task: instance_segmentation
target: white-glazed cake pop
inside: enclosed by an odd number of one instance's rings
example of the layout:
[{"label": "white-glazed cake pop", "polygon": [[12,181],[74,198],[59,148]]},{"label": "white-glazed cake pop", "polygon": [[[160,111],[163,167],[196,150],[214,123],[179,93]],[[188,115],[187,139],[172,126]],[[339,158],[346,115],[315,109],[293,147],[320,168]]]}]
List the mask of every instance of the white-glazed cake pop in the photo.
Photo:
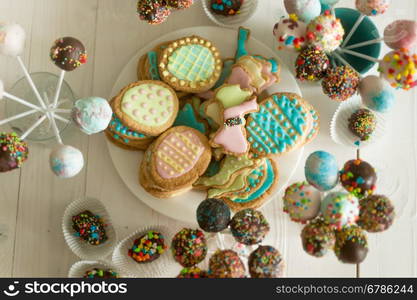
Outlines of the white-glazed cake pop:
[{"label": "white-glazed cake pop", "polygon": [[275,36],[278,43],[278,50],[301,50],[304,46],[306,42],[306,28],[307,26],[304,22],[300,21],[296,15],[292,14],[289,18],[282,19],[281,21],[275,24],[273,31],[274,36]]},{"label": "white-glazed cake pop", "polygon": [[89,135],[97,133],[102,131],[106,129],[111,121],[112,115],[112,110],[109,104],[106,99],[101,98],[97,97],[91,97],[87,98],[76,100],[74,107],[72,111],[72,118],[75,123],[80,129],[80,130]]},{"label": "white-glazed cake pop", "polygon": [[390,86],[386,80],[384,80],[377,76],[373,75],[369,75],[363,79],[360,83],[359,88],[359,92],[362,98],[363,104],[370,109],[381,113],[388,112],[392,107],[394,105],[395,99],[394,89]]},{"label": "white-glazed cake pop", "polygon": [[356,0],[356,6],[357,10],[364,14],[368,16],[374,16],[385,13],[389,6],[389,0]]},{"label": "white-glazed cake pop", "polygon": [[390,83],[392,87],[396,88],[400,88],[405,90],[409,90],[417,86],[417,54],[412,54],[406,49],[401,49],[389,52],[382,60],[379,65],[379,70],[384,78]]},{"label": "white-glazed cake pop", "polygon": [[284,0],[284,5],[288,14],[294,14],[298,16],[300,20],[301,20],[307,23],[311,21],[313,19],[320,15],[321,11],[321,5],[320,0]]},{"label": "white-glazed cake pop", "polygon": [[0,53],[4,55],[13,56],[17,56],[21,54],[24,50],[25,38],[26,35],[24,29],[18,24],[0,24]]},{"label": "white-glazed cake pop", "polygon": [[306,182],[300,182],[291,185],[286,189],[285,194],[283,198],[284,204],[284,212],[288,213],[292,221],[304,223],[315,218],[319,214],[321,201],[321,193],[311,185]]},{"label": "white-glazed cake pop", "polygon": [[384,41],[387,46],[395,50],[405,48],[409,49],[413,47],[417,42],[417,22],[410,20],[397,20],[392,23],[385,28],[384,33]]},{"label": "white-glazed cake pop", "polygon": [[321,204],[321,212],[324,219],[331,227],[338,229],[355,224],[359,216],[359,202],[357,198],[351,194],[339,192],[334,192],[327,195],[323,200]]},{"label": "white-glazed cake pop", "polygon": [[343,41],[343,37],[345,32],[340,20],[330,13],[330,11],[326,11],[324,14],[319,16],[310,22],[307,27],[307,31],[306,36],[309,43],[310,43],[319,49],[326,52],[331,52],[337,49]]},{"label": "white-glazed cake pop", "polygon": [[55,175],[61,178],[70,178],[76,176],[82,169],[84,165],[84,159],[82,153],[77,149],[71,146],[59,144],[51,153],[50,156],[50,166]]}]

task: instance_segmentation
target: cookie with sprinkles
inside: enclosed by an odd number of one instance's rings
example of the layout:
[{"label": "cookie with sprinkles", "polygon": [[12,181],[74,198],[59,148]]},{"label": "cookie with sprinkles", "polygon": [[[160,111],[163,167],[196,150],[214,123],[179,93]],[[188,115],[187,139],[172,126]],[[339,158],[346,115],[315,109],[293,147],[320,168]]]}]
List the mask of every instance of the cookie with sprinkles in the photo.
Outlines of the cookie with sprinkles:
[{"label": "cookie with sprinkles", "polygon": [[137,12],[140,19],[147,22],[152,25],[157,25],[162,23],[166,21],[171,12],[170,8],[166,4],[166,0],[139,0],[137,3]]},{"label": "cookie with sprinkles", "polygon": [[357,264],[363,262],[367,255],[368,251],[368,245],[366,233],[359,227],[355,225],[353,225],[336,232],[336,243],[334,249],[334,251],[339,260],[344,263]]},{"label": "cookie with sprinkles", "polygon": [[377,124],[377,120],[375,114],[371,110],[367,109],[359,109],[353,113],[348,120],[349,124],[348,125],[349,129],[355,136],[359,137],[361,141],[366,141],[370,139],[376,128]]},{"label": "cookie with sprinkles", "polygon": [[340,173],[340,178],[342,186],[350,193],[354,195],[359,198],[362,198],[373,194],[376,189],[377,175],[375,169],[367,162],[360,159],[351,160],[346,162],[343,168]]},{"label": "cookie with sprinkles", "polygon": [[306,225],[303,229],[301,233],[301,237],[303,248],[307,254],[317,257],[323,257],[329,250],[333,250],[335,243],[335,233],[334,229],[325,222],[322,218],[318,217]]},{"label": "cookie with sprinkles", "polygon": [[16,133],[10,133],[0,132],[0,172],[7,172],[21,167],[23,163],[27,160],[29,151],[27,143],[23,141],[18,137]]},{"label": "cookie with sprinkles", "polygon": [[336,67],[332,67],[328,69],[322,82],[322,88],[324,93],[330,98],[337,101],[345,101],[355,95],[359,87],[360,81],[360,77],[358,73],[354,70],[348,66],[340,66]]},{"label": "cookie with sprinkles", "polygon": [[110,269],[107,269],[95,268],[91,270],[87,270],[84,275],[83,278],[99,278],[106,279],[115,278],[119,278],[119,274],[116,272]]},{"label": "cookie with sprinkles", "polygon": [[391,200],[387,197],[382,195],[372,195],[368,197],[360,200],[360,212],[359,216],[358,225],[365,230],[369,232],[382,232],[390,228],[394,221],[395,217],[395,210]]},{"label": "cookie with sprinkles", "polygon": [[56,66],[65,71],[72,71],[79,67],[87,62],[87,53],[84,46],[82,42],[75,38],[71,37],[64,37],[56,40],[51,48],[50,53],[50,59],[54,62]]},{"label": "cookie with sprinkles", "polygon": [[252,245],[260,243],[264,238],[269,231],[270,227],[268,222],[262,213],[253,209],[244,209],[235,214],[232,219],[230,223],[230,227],[232,234],[236,240],[240,243],[247,245]]},{"label": "cookie with sprinkles", "polygon": [[75,232],[74,235],[78,237],[86,242],[91,245],[96,246],[102,244],[108,240],[105,227],[107,226],[99,215],[94,214],[90,211],[86,210],[72,217],[72,227]]},{"label": "cookie with sprinkles", "polygon": [[171,250],[175,260],[179,263],[184,267],[191,267],[201,262],[206,257],[207,251],[207,245],[205,237],[202,231],[197,229],[195,230],[187,228],[182,228],[174,237],[171,243]]},{"label": "cookie with sprinkles", "polygon": [[211,257],[209,261],[209,273],[211,278],[241,278],[245,277],[245,267],[242,261],[239,256],[235,251],[226,249],[228,250],[217,250]]},{"label": "cookie with sprinkles", "polygon": [[128,250],[128,255],[134,260],[138,263],[148,263],[153,261],[159,258],[161,254],[163,254],[167,248],[164,237],[161,233],[153,230],[150,230],[134,241],[132,248]]},{"label": "cookie with sprinkles", "polygon": [[251,253],[248,260],[249,272],[252,278],[278,278],[283,276],[284,266],[283,258],[278,250],[271,246],[260,246]]}]

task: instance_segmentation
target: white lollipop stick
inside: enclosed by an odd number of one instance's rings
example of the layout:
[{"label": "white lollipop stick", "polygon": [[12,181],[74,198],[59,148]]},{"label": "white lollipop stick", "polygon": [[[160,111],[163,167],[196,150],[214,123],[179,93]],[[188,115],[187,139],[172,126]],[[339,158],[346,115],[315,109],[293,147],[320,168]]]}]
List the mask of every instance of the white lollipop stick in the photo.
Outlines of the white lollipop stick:
[{"label": "white lollipop stick", "polygon": [[73,111],[70,109],[60,109],[57,108],[53,109],[53,112],[56,113],[70,113]]},{"label": "white lollipop stick", "polygon": [[17,102],[30,108],[35,109],[39,111],[42,111],[42,108],[35,105],[27,101],[15,96],[10,94],[6,92],[3,92],[3,96]]},{"label": "white lollipop stick", "polygon": [[53,106],[54,108],[57,107],[58,103],[58,101],[62,87],[63,82],[64,78],[66,72],[63,70],[61,70],[59,78],[57,85],[53,102]]},{"label": "white lollipop stick", "polygon": [[47,117],[48,116],[44,115],[36,121],[26,132],[21,135],[21,140],[23,140],[35,130]]},{"label": "white lollipop stick", "polygon": [[220,232],[219,231],[216,235],[218,243],[220,249],[222,250],[226,249],[225,247],[223,234]]},{"label": "white lollipop stick", "polygon": [[8,118],[0,121],[0,126],[6,124],[10,122],[27,116],[35,113],[39,111],[36,109],[32,109],[34,110],[27,111],[14,116]]},{"label": "white lollipop stick", "polygon": [[361,13],[361,14],[356,21],[354,25],[351,29],[349,33],[343,42],[341,48],[345,47],[346,45],[350,40],[364,19],[365,17],[365,15]]},{"label": "white lollipop stick", "polygon": [[351,50],[344,49],[340,49],[340,52],[349,54],[353,56],[357,56],[358,57],[372,62],[379,63],[380,61],[380,60],[375,58],[361,53],[355,52]]},{"label": "white lollipop stick", "polygon": [[356,69],[351,66],[350,63],[345,60],[339,53],[335,52],[333,52],[333,54],[340,62],[346,66],[350,67],[351,68],[357,72]]},{"label": "white lollipop stick", "polygon": [[64,118],[59,115],[54,113],[53,116],[55,119],[60,121],[64,123],[71,123],[71,120],[67,119]]},{"label": "white lollipop stick", "polygon": [[57,141],[59,144],[63,144],[62,139],[60,135],[59,130],[56,124],[56,121],[54,117],[54,114],[49,112],[48,114],[51,121],[52,127],[53,130]]},{"label": "white lollipop stick", "polygon": [[355,44],[349,46],[344,48],[345,49],[353,49],[362,47],[378,43],[384,41],[384,38],[379,38],[377,39],[371,40]]},{"label": "white lollipop stick", "polygon": [[17,59],[21,68],[23,71],[25,76],[35,95],[38,101],[42,108],[46,109],[45,103],[44,102],[41,96],[32,79],[22,60],[20,56],[16,56]]}]

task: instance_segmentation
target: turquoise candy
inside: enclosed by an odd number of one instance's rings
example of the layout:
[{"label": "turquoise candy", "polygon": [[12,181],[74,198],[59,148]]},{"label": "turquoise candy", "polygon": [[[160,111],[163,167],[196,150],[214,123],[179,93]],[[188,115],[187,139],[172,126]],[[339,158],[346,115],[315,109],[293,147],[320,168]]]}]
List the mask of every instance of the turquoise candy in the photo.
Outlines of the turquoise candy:
[{"label": "turquoise candy", "polygon": [[339,176],[339,171],[338,164],[335,157],[331,154],[327,152],[323,151],[318,151],[313,153],[307,158],[305,166],[305,175],[308,182],[315,187],[321,191],[328,191],[334,188],[338,184]]},{"label": "turquoise candy", "polygon": [[190,103],[186,103],[181,110],[179,110],[177,117],[174,123],[174,126],[187,126],[197,130],[204,134],[206,134],[206,128],[202,122],[201,122],[196,118],[196,114],[193,107]]}]

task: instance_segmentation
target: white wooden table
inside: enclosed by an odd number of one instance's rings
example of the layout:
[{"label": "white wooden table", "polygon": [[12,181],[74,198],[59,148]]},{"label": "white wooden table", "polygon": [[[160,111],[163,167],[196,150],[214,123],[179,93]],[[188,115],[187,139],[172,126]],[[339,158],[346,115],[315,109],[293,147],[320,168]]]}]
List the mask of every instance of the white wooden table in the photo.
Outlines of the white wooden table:
[{"label": "white wooden table", "polygon": [[[130,193],[116,172],[108,152],[104,136],[100,134],[89,138],[74,130],[64,138],[66,143],[79,148],[86,157],[86,166],[81,174],[73,179],[63,181],[54,177],[48,167],[49,145],[30,144],[31,157],[21,170],[6,174],[0,174],[0,276],[29,277],[65,277],[71,264],[79,259],[67,248],[61,230],[61,221],[64,209],[74,198],[86,195],[101,199],[110,211],[120,239],[142,226],[156,223],[179,227],[183,225],[152,210]],[[94,95],[108,98],[114,82],[127,61],[142,47],[157,37],[180,28],[203,25],[214,25],[204,14],[199,0],[191,9],[173,14],[165,24],[158,26],[149,26],[136,18],[136,0],[0,0],[0,20],[19,22],[27,30],[27,40],[24,58],[31,72],[42,71],[58,73],[48,56],[52,41],[59,36],[75,36],[85,43],[89,53],[89,63],[78,71],[68,74],[66,79],[80,97]],[[394,226],[387,232],[370,236],[370,252],[366,261],[361,265],[360,275],[364,277],[417,276],[417,210],[416,206],[417,150],[416,91],[406,92],[399,91],[393,122],[387,137],[376,146],[363,152],[361,157],[382,166],[388,164],[390,172],[386,172],[380,191],[392,188],[391,182],[396,182],[396,177],[400,175],[400,184],[394,195],[398,210],[398,217]],[[293,277],[356,277],[356,266],[340,264],[332,253],[322,259],[312,258],[303,252],[299,237],[301,226],[290,222],[287,216],[282,213],[280,199],[276,199],[263,209],[273,228],[267,239],[283,252],[287,264],[286,275]],[[304,156],[319,148],[336,154],[340,163],[353,157],[355,153],[333,143],[329,136],[329,122],[338,105],[323,96],[319,86],[304,84],[302,88],[304,96],[320,110],[322,128],[320,136],[305,149]],[[259,0],[259,7],[254,17],[245,24],[259,40],[273,47],[272,25],[283,15],[282,0]],[[374,19],[381,30],[394,19],[417,19],[417,0],[394,1],[388,13]],[[22,75],[15,61],[4,57],[0,57],[0,75],[8,89]],[[341,0],[338,7],[353,7],[354,0]],[[301,164],[294,180],[303,180],[303,168]]]}]

